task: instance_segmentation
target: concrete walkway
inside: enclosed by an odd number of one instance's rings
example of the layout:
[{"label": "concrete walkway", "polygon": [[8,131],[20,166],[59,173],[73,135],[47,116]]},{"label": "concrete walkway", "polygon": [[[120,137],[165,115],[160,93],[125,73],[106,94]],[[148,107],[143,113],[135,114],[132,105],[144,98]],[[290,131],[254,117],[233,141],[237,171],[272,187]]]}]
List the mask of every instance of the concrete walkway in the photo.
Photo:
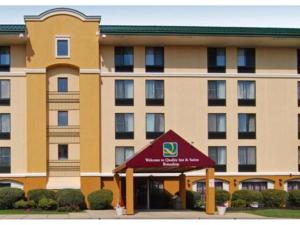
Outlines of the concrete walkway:
[{"label": "concrete walkway", "polygon": [[203,212],[194,211],[188,210],[152,210],[138,211],[132,216],[116,216],[115,211],[113,210],[85,210],[87,211],[77,213],[59,214],[42,214],[38,215],[33,214],[29,215],[0,215],[0,219],[266,219],[266,217],[263,217],[246,213],[236,212],[230,212],[225,214],[225,216],[213,215],[208,215]]}]

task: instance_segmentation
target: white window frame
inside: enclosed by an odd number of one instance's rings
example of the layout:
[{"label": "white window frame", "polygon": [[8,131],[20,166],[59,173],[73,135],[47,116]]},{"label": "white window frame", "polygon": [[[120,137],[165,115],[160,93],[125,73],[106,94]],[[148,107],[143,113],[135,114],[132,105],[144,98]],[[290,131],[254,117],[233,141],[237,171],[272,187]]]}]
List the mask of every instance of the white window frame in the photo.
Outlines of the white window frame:
[{"label": "white window frame", "polygon": [[[58,58],[70,58],[70,40],[71,42],[70,36],[66,35],[56,35],[55,40],[55,57]],[[60,40],[67,40],[68,46],[68,55],[64,56],[60,56],[56,53],[58,53],[57,44],[57,42]]]}]

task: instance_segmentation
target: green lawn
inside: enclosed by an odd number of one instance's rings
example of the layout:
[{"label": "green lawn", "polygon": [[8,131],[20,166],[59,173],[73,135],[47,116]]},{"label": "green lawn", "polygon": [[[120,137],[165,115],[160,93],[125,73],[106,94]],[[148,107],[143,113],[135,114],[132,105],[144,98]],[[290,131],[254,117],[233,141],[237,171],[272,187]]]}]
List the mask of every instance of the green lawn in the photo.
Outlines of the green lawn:
[{"label": "green lawn", "polygon": [[269,217],[284,218],[296,218],[300,219],[300,209],[259,209],[255,210],[248,210],[244,211],[244,212],[261,216]]},{"label": "green lawn", "polygon": [[17,209],[9,209],[5,210],[0,210],[0,215],[5,215],[22,214],[66,214],[67,212],[50,211],[36,210],[30,210],[32,211]]}]

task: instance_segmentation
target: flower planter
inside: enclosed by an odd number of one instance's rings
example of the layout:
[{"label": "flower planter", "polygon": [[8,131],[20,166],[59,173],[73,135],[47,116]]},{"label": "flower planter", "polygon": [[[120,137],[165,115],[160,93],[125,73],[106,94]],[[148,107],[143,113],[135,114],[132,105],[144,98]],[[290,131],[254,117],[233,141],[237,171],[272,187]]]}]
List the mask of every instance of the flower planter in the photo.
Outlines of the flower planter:
[{"label": "flower planter", "polygon": [[116,207],[116,215],[118,216],[122,216],[124,211],[124,207]]},{"label": "flower planter", "polygon": [[224,215],[225,215],[226,210],[226,206],[217,206],[218,214],[223,216]]}]

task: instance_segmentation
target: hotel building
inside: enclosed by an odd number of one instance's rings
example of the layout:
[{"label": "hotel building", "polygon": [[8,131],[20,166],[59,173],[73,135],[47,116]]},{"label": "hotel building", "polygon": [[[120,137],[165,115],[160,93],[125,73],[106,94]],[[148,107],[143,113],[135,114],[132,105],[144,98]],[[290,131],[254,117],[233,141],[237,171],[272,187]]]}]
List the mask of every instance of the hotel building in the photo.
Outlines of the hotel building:
[{"label": "hotel building", "polygon": [[[56,8],[37,15],[24,16],[25,24],[0,25],[0,187],[7,186],[22,188],[26,191],[37,188],[57,189],[66,188],[79,188],[86,194],[101,188],[111,189],[115,194],[116,190],[113,170],[138,151],[169,130],[174,131],[195,147],[215,161],[215,188],[231,191],[242,189],[280,189],[285,190],[300,189],[300,50],[300,29],[280,28],[146,26],[101,25],[99,16],[87,16],[80,12],[65,8]],[[135,208],[151,208],[151,189],[163,189],[173,195],[179,191],[179,173],[134,173]],[[205,170],[185,172],[185,189],[205,193]],[[120,174],[122,196],[125,191],[125,176]],[[114,204],[119,200],[114,197]]]}]

